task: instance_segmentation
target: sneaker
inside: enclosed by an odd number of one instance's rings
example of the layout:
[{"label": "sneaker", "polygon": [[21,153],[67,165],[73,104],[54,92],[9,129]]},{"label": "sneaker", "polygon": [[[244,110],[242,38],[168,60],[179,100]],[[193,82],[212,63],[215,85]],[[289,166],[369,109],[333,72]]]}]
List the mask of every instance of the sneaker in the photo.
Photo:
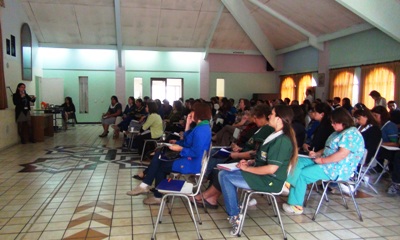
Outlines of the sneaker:
[{"label": "sneaker", "polygon": [[[354,186],[352,185],[347,186],[347,185],[340,183],[340,187],[343,193],[344,193],[350,196],[351,194],[354,190]],[[340,194],[340,189],[339,192]]]},{"label": "sneaker", "polygon": [[398,184],[396,184],[392,183],[389,187],[387,191],[388,194],[396,194],[400,192],[400,185]]},{"label": "sneaker", "polygon": [[144,188],[143,188],[139,186],[136,187],[130,191],[129,191],[125,194],[132,196],[136,196],[141,194],[145,194],[149,192],[150,191],[148,187]]},{"label": "sneaker", "polygon": [[236,216],[229,217],[229,221],[232,225],[233,228],[232,229],[230,232],[230,234],[234,236],[238,235],[242,219],[243,219],[243,216],[244,215],[240,214]]},{"label": "sneaker", "polygon": [[286,213],[294,214],[299,215],[303,213],[303,209],[300,209],[293,205],[288,205],[290,204],[283,203],[282,208]]},{"label": "sneaker", "polygon": [[162,200],[162,198],[157,198],[153,196],[149,197],[143,200],[143,203],[146,205],[160,205]]}]

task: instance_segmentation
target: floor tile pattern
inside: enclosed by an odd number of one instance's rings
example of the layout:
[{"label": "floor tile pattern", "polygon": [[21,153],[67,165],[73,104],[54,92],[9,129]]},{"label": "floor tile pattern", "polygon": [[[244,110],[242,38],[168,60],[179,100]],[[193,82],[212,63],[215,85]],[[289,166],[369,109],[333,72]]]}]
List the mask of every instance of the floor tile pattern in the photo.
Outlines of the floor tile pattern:
[{"label": "floor tile pattern", "polygon": [[[98,138],[102,128],[98,125],[77,125],[64,132],[57,132],[53,138],[48,138],[42,143],[19,145],[0,151],[0,239],[34,240],[71,239],[150,239],[158,211],[158,206],[147,206],[142,202],[146,195],[131,197],[124,193],[140,183],[131,176],[141,170],[138,165],[139,156],[122,148],[123,138],[113,139],[111,135],[105,138]],[[313,193],[303,215],[288,215],[281,212],[288,239],[379,239],[398,240],[400,235],[400,195],[391,196],[384,193],[391,180],[386,176],[376,186],[380,194],[375,194],[363,186],[357,199],[364,221],[359,220],[350,198],[348,198],[349,209],[344,208],[340,196],[329,193],[329,202],[324,202],[315,222],[311,219],[320,198],[320,193]],[[282,234],[273,210],[264,197],[256,197],[257,205],[250,207],[241,238],[233,237],[229,234],[230,226],[226,219],[223,198],[219,199],[219,208],[214,210],[209,209],[207,213],[200,209],[203,224],[199,226],[203,239],[282,239]],[[177,239],[196,239],[196,232],[188,212],[188,205],[176,198],[172,215],[166,210],[163,214],[163,222],[159,226],[156,238],[172,240]],[[286,200],[285,196],[278,199],[280,205]],[[371,175],[372,182],[377,176]]]}]

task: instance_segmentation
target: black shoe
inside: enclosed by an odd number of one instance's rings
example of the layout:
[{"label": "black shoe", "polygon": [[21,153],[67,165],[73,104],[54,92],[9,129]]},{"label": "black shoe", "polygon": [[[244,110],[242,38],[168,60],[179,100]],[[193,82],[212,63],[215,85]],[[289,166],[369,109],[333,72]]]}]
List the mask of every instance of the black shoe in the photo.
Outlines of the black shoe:
[{"label": "black shoe", "polygon": [[108,133],[104,133],[98,136],[102,138],[104,137],[107,137]]}]

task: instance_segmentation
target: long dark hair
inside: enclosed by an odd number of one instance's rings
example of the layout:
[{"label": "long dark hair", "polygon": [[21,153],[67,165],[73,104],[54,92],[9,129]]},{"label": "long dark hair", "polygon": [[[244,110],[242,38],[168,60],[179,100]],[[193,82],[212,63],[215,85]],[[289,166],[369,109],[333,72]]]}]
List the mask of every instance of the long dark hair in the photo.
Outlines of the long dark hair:
[{"label": "long dark hair", "polygon": [[314,112],[323,113],[324,113],[324,115],[321,121],[330,121],[330,117],[332,110],[332,108],[326,103],[317,103],[313,109]]},{"label": "long dark hair", "polygon": [[386,108],[382,106],[378,106],[374,107],[371,111],[373,113],[379,114],[381,119],[380,125],[383,126],[386,122],[390,120],[390,115]]},{"label": "long dark hair", "polygon": [[19,96],[20,95],[19,88],[19,87],[23,85],[26,86],[24,83],[19,83],[17,86],[15,93],[16,94],[17,92]]},{"label": "long dark hair", "polygon": [[73,101],[71,97],[67,96],[66,98],[65,96],[65,100],[69,100],[68,101],[70,105],[73,105]]},{"label": "long dark hair", "polygon": [[366,117],[367,119],[367,124],[370,124],[375,126],[379,126],[379,125],[369,109],[365,107],[365,108],[359,105],[360,106],[356,108],[358,109],[353,113],[354,118],[358,118],[360,116]]},{"label": "long dark hair", "polygon": [[293,129],[291,125],[294,115],[292,108],[286,105],[278,105],[273,108],[275,111],[276,116],[282,119],[283,127],[283,133],[288,136],[291,142],[292,146],[292,155],[290,161],[290,166],[291,172],[292,172],[297,163],[298,154],[297,143],[294,130]]}]

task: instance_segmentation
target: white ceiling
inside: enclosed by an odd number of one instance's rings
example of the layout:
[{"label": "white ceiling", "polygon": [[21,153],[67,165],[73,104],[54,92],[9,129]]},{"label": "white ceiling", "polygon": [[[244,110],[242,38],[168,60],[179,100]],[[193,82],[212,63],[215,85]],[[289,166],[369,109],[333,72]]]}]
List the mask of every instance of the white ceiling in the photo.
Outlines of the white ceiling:
[{"label": "white ceiling", "polygon": [[[120,34],[123,48],[128,49],[140,48],[149,49],[159,48],[172,49],[200,49],[214,51],[230,51],[257,52],[260,47],[254,40],[257,36],[249,36],[249,29],[243,29],[243,22],[239,24],[238,17],[231,14],[220,0],[20,0],[28,17],[33,31],[42,45],[96,45],[117,47],[118,39],[117,29],[120,25]],[[245,6],[243,13],[250,12],[249,18],[253,18],[274,49],[279,53],[290,51],[306,46],[319,46],[311,40],[322,41],[373,28],[368,22],[335,0],[229,0],[228,5]],[[115,10],[114,1],[120,1],[120,8]],[[116,14],[120,16],[120,22],[116,21]],[[398,0],[387,0],[399,4]],[[275,16],[268,11],[277,12]],[[254,4],[260,3],[261,8]]]}]

